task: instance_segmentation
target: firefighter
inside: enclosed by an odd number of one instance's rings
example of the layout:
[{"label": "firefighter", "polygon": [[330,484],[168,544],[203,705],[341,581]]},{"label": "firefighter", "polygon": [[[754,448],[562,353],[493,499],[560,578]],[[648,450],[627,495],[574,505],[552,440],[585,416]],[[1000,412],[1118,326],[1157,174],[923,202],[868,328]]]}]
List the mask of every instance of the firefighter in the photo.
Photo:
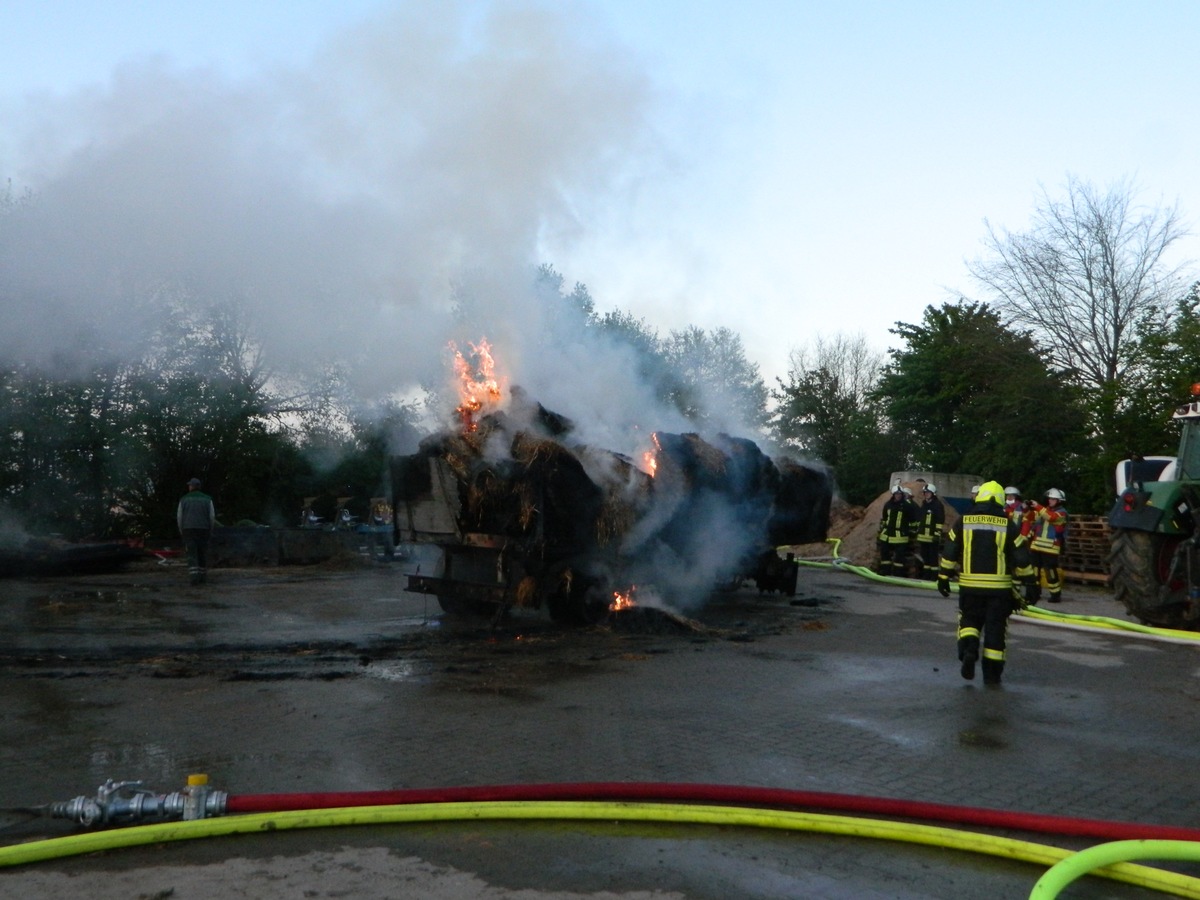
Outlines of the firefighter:
[{"label": "firefighter", "polygon": [[957,644],[962,678],[974,680],[977,661],[982,657],[983,681],[986,686],[999,686],[1005,664],[1007,622],[1010,614],[1021,605],[1021,587],[1032,580],[1033,575],[1026,538],[1021,534],[1020,525],[1005,515],[1002,488],[998,482],[990,481],[981,485],[973,506],[947,534],[937,578],[938,591],[945,597],[950,597],[950,578],[957,568],[959,585],[959,609]]},{"label": "firefighter", "polygon": [[1048,600],[1052,603],[1061,602],[1061,594],[1064,580],[1061,560],[1066,541],[1068,516],[1065,506],[1065,494],[1057,488],[1051,488],[1046,491],[1044,505],[1033,501],[1029,501],[1026,520],[1033,562],[1037,575],[1036,582],[1033,586],[1031,599],[1035,603],[1040,600],[1042,589],[1048,590]]},{"label": "firefighter", "polygon": [[932,483],[926,483],[922,491],[923,502],[919,509],[919,517],[917,529],[917,544],[923,567],[922,577],[930,581],[936,581],[939,565],[939,555],[941,547],[945,517],[945,508],[943,502],[937,496],[937,486]]},{"label": "firefighter", "polygon": [[1006,515],[1010,520],[1021,521],[1024,514],[1024,508],[1020,489],[1014,486],[1004,487],[1005,501],[1004,507]]},{"label": "firefighter", "polygon": [[892,486],[892,493],[882,510],[877,539],[877,547],[880,559],[880,575],[904,577],[906,573],[906,563],[911,539],[915,533],[920,515],[919,509],[913,500],[911,490],[897,483]]}]

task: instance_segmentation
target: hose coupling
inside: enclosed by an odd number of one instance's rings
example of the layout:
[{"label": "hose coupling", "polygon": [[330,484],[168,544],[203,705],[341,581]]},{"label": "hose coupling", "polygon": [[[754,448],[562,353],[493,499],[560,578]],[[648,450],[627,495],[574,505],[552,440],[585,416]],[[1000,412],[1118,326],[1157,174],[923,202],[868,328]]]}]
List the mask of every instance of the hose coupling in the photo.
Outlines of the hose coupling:
[{"label": "hose coupling", "polygon": [[207,775],[189,775],[187,787],[180,791],[162,794],[143,788],[141,781],[116,781],[109,779],[99,787],[94,797],[79,796],[70,800],[49,804],[50,817],[72,820],[86,827],[136,824],[148,820],[198,819],[219,816],[225,814],[228,798],[227,792],[212,790],[207,783]]}]

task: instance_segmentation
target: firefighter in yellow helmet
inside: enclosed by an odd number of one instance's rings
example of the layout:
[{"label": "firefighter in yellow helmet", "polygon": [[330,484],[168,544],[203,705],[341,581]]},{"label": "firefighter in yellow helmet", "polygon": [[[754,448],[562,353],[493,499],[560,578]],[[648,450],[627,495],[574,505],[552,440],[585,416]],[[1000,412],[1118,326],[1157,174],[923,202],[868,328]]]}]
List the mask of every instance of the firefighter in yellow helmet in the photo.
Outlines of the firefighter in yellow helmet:
[{"label": "firefighter in yellow helmet", "polygon": [[939,593],[950,596],[950,578],[957,568],[959,587],[959,616],[957,639],[962,678],[974,679],[976,663],[982,657],[983,680],[986,686],[999,686],[1005,664],[1007,622],[1010,614],[1021,605],[1020,585],[1029,584],[1033,575],[1026,538],[1021,533],[1020,525],[1005,514],[1003,489],[998,482],[990,481],[980,485],[974,504],[948,532],[941,557],[937,582]]}]

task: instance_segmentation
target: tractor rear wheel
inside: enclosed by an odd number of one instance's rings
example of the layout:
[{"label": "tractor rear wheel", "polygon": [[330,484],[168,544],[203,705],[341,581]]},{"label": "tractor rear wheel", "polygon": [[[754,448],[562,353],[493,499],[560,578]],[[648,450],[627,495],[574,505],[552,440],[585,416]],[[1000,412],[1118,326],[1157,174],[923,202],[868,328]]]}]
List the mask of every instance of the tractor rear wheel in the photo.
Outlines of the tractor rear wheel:
[{"label": "tractor rear wheel", "polygon": [[1116,599],[1124,605],[1129,614],[1149,625],[1171,628],[1197,628],[1200,623],[1185,619],[1187,592],[1182,578],[1170,578],[1171,563],[1181,538],[1175,535],[1166,535],[1129,529],[1117,529],[1113,532],[1109,555],[1110,579]]}]

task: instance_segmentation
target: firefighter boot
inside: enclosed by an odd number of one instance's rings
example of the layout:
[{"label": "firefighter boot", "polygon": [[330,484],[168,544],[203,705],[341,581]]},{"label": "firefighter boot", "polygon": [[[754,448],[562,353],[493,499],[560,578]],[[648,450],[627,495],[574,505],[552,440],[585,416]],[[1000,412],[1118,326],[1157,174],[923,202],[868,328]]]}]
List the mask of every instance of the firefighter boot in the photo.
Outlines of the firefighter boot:
[{"label": "firefighter boot", "polygon": [[1057,603],[1061,602],[1061,595],[1063,583],[1062,570],[1052,570],[1048,573],[1047,584],[1049,592],[1048,600],[1052,603]]},{"label": "firefighter boot", "polygon": [[975,676],[975,668],[979,655],[979,637],[967,637],[959,640],[959,658],[961,662],[961,674],[964,679],[973,680]]},{"label": "firefighter boot", "polygon": [[993,687],[1001,685],[1002,678],[1001,678],[1005,663],[1001,660],[996,660],[984,658],[982,664],[983,681],[984,685]]}]

